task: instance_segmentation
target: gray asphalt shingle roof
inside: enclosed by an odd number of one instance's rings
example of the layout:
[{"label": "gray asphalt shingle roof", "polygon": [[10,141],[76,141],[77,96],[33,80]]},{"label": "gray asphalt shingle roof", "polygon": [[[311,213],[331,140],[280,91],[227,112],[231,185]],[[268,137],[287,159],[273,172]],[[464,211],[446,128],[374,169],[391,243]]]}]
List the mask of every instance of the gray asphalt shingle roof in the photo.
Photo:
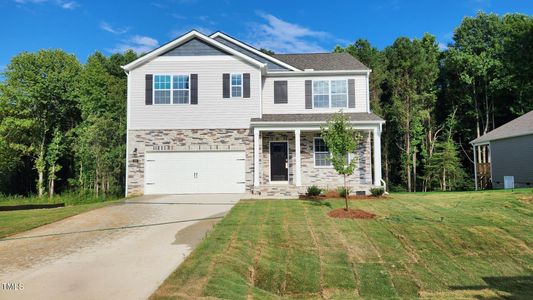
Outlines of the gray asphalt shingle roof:
[{"label": "gray asphalt shingle roof", "polygon": [[348,53],[310,53],[306,54],[278,54],[270,55],[273,57],[297,68],[302,70],[309,69],[313,69],[317,71],[346,70],[369,70],[369,68],[367,67]]},{"label": "gray asphalt shingle roof", "polygon": [[[309,113],[307,114],[263,114],[261,118],[252,118],[250,122],[326,122],[330,120],[334,113]],[[383,121],[383,119],[376,115],[372,113],[360,112],[362,113],[344,113],[348,117],[350,121]]]},{"label": "gray asphalt shingle roof", "polygon": [[472,141],[471,143],[474,144],[484,143],[489,141],[524,135],[533,134],[533,110],[499,127]]}]

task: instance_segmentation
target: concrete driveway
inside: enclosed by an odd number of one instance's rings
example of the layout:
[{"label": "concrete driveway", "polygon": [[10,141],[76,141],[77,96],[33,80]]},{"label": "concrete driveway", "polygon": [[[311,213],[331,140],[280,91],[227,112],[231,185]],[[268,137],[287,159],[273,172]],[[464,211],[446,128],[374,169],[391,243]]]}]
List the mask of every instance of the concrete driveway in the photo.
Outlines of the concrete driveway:
[{"label": "concrete driveway", "polygon": [[[123,203],[102,208],[78,215],[13,236],[11,240],[0,241],[0,299],[146,299],[184,259],[207,232],[243,195],[217,194],[208,195],[186,195],[142,196]],[[3,283],[23,284],[23,290],[7,291],[1,287]]]}]

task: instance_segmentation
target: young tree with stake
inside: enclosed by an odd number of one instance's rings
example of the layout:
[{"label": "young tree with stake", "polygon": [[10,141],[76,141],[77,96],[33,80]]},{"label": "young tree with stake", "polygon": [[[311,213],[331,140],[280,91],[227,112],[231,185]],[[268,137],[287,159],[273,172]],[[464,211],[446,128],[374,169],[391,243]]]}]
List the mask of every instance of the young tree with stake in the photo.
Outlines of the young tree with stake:
[{"label": "young tree with stake", "polygon": [[[331,155],[330,160],[334,168],[338,174],[343,176],[344,181],[345,201],[345,210],[348,210],[348,202],[349,190],[347,186],[347,176],[352,175],[355,170],[357,160],[354,155],[361,136],[357,131],[353,129],[349,123],[347,116],[341,111],[339,113],[335,113],[325,126],[321,126],[321,136],[324,140],[328,148]],[[349,157],[351,153],[353,157]]]}]

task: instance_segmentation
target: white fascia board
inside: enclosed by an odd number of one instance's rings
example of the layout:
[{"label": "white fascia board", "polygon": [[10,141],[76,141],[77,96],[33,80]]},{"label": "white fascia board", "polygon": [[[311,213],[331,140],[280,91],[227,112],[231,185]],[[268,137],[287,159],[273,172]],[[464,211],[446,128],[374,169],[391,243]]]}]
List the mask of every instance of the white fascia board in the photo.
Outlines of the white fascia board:
[{"label": "white fascia board", "polygon": [[301,71],[301,70],[284,62],[277,59],[254,48],[247,45],[221,32],[216,32],[213,34],[209,36],[212,38],[221,37],[226,40],[235,44],[255,54],[271,61],[282,66],[290,69],[294,71]]},{"label": "white fascia board", "polygon": [[308,76],[318,76],[339,75],[357,75],[364,74],[368,75],[372,70],[342,70],[320,71],[313,71],[307,70],[309,71],[291,72],[267,72],[266,75],[268,77],[285,77]]},{"label": "white fascia board", "polygon": [[[251,124],[252,127],[259,127],[263,128],[276,127],[284,126],[282,127],[288,127],[313,126],[327,124],[327,121],[323,121],[291,122],[268,122],[258,121],[256,122],[252,121]],[[349,121],[350,124],[359,125],[368,125],[374,127],[377,125],[381,125],[385,123],[385,121]]]},{"label": "white fascia board", "polygon": [[493,141],[497,141],[511,138],[520,137],[524,136],[533,135],[533,132],[529,132],[527,133],[523,133],[506,136],[505,137],[493,138],[492,139],[480,142],[476,142],[474,141],[470,142],[470,144],[478,146],[484,145],[488,145],[489,144]]},{"label": "white fascia board", "polygon": [[260,68],[264,67],[264,64],[231,48],[195,30],[190,32],[160,47],[154,50],[132,62],[122,67],[124,69],[129,71],[147,62],[181,44],[193,38],[197,38],[220,49],[232,54],[239,58],[252,64]]}]

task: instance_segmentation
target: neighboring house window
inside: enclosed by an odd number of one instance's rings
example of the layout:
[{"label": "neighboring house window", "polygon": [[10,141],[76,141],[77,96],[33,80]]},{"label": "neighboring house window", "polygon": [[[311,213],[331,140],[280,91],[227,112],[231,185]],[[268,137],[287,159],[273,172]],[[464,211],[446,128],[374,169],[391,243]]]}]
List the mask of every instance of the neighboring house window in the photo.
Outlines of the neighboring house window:
[{"label": "neighboring house window", "polygon": [[314,138],[314,162],[315,166],[320,167],[327,167],[331,166],[330,155],[329,150],[326,144],[322,138],[316,137],[318,138]]},{"label": "neighboring house window", "polygon": [[231,74],[231,97],[242,97],[242,86],[243,88],[242,81],[242,74]]},{"label": "neighboring house window", "polygon": [[154,75],[154,104],[189,104],[189,94],[190,90],[189,79],[190,79],[189,75]]},{"label": "neighboring house window", "polygon": [[347,107],[347,80],[314,80],[313,83],[313,108],[342,108]]}]

